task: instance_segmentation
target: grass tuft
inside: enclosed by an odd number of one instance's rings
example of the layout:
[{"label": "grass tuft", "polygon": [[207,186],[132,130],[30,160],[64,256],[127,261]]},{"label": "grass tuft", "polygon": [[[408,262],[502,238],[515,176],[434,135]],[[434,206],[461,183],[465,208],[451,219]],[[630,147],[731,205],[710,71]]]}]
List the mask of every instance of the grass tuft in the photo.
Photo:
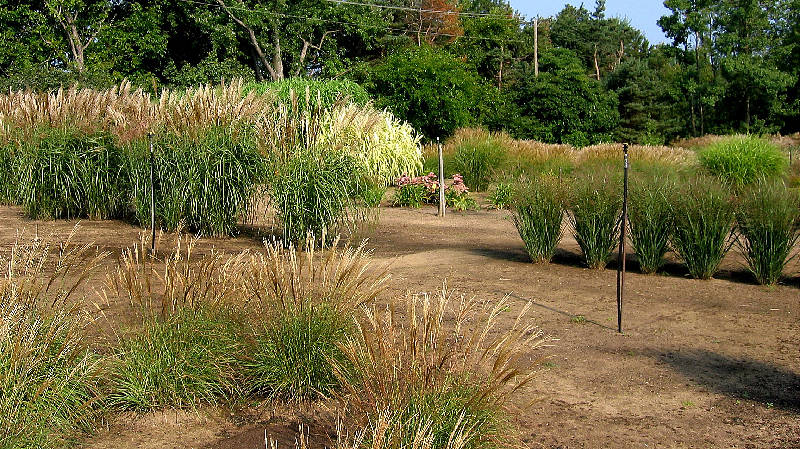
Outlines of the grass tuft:
[{"label": "grass tuft", "polygon": [[645,175],[644,179],[634,180],[631,184],[629,214],[630,236],[634,251],[639,261],[642,272],[646,274],[655,273],[664,264],[664,257],[669,248],[669,240],[673,227],[672,223],[671,196],[676,184],[670,177],[655,175],[649,176]]},{"label": "grass tuft", "polygon": [[619,186],[618,177],[609,172],[600,171],[595,173],[581,173],[575,180],[569,200],[568,213],[574,236],[583,253],[585,262],[590,269],[603,269],[612,255],[617,243],[619,220],[622,203],[622,197]]},{"label": "grass tuft", "polygon": [[767,178],[781,176],[787,171],[788,162],[783,152],[779,147],[762,138],[754,136],[737,135],[718,139],[714,141],[699,151],[699,160],[701,164],[707,171],[721,180],[734,186],[741,186],[750,184],[761,178]]},{"label": "grass tuft", "polygon": [[550,178],[545,178],[532,182],[520,184],[514,196],[512,219],[525,245],[527,251],[533,262],[540,263],[545,263],[550,261],[563,234],[562,229],[564,210],[564,198],[557,180]]}]

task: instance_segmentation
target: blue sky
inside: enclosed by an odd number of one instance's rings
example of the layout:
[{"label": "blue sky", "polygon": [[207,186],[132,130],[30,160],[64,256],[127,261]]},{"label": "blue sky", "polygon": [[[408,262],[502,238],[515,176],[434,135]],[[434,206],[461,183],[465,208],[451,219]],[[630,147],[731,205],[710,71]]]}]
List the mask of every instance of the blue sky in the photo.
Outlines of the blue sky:
[{"label": "blue sky", "polygon": [[[606,0],[606,15],[610,17],[619,17],[628,18],[633,26],[643,31],[650,44],[656,44],[667,40],[656,22],[659,18],[667,13],[667,9],[663,5],[663,0]],[[552,1],[530,0],[510,0],[510,5],[528,18],[537,16],[544,17],[556,15],[567,4],[571,4],[577,7],[581,4],[581,0],[572,0],[566,1],[562,0]],[[586,0],[583,5],[590,11],[594,11],[595,0]]]}]

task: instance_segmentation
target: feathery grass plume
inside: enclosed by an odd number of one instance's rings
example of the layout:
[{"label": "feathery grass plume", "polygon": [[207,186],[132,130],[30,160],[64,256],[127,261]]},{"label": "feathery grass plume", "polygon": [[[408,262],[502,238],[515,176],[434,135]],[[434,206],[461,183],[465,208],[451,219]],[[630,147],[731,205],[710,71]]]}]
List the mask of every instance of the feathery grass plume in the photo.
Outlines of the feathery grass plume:
[{"label": "feathery grass plume", "polygon": [[639,261],[642,272],[646,274],[654,273],[664,264],[664,256],[669,249],[669,241],[673,226],[672,222],[673,218],[671,207],[676,182],[673,176],[643,174],[636,177],[632,180],[630,192],[630,203],[628,215],[630,226],[630,237],[634,251]]},{"label": "feathery grass plume", "polygon": [[778,282],[787,263],[794,257],[793,250],[800,234],[798,223],[800,219],[800,197],[794,189],[790,189],[781,181],[771,181],[762,179],[742,193],[739,198],[736,214],[736,228],[740,237],[736,241],[747,262],[749,269],[759,283],[763,285],[771,285]]},{"label": "feathery grass plume", "polygon": [[784,154],[779,147],[762,138],[754,136],[736,135],[715,141],[699,151],[699,160],[703,167],[710,173],[725,182],[737,187],[750,184],[761,178],[777,177],[783,175],[787,170],[788,162]]},{"label": "feathery grass plume", "polygon": [[684,184],[673,198],[672,208],[673,218],[672,246],[687,266],[690,273],[694,278],[703,279],[711,278],[732,244],[729,238],[734,219],[734,211],[729,192],[717,182],[706,177],[698,177]]},{"label": "feathery grass plume", "polygon": [[562,236],[562,225],[564,213],[564,203],[563,192],[557,180],[550,178],[541,178],[533,182],[528,181],[518,185],[513,197],[513,213],[512,218],[527,251],[533,262],[538,263],[546,263],[550,261]]},{"label": "feathery grass plume", "polygon": [[102,368],[98,356],[90,351],[84,337],[90,318],[80,310],[77,290],[105,257],[106,253],[92,253],[87,245],[80,246],[72,243],[75,233],[74,229],[65,241],[37,238],[27,241],[21,235],[9,250],[0,252],[0,266],[3,274],[0,280],[0,411],[0,447],[27,448],[62,447],[84,433],[92,430],[100,414]]},{"label": "feathery grass plume", "polygon": [[[160,260],[148,254],[149,241],[144,236],[138,245],[123,251],[118,268],[108,279],[109,291],[121,298],[127,298],[140,315],[141,323],[137,328],[118,330],[119,340],[110,367],[108,404],[115,409],[143,411],[174,407],[193,407],[203,403],[211,403],[238,397],[245,330],[244,321],[236,305],[240,300],[237,293],[242,284],[238,267],[248,253],[230,257],[214,251],[200,256],[193,256],[196,240],[178,234],[173,251]],[[163,274],[158,274],[155,269],[163,264]]]},{"label": "feathery grass plume", "polygon": [[[666,165],[683,167],[695,165],[697,161],[695,152],[681,148],[662,146],[638,145],[630,145],[628,150],[630,163],[640,163]],[[575,151],[575,159],[576,163],[581,164],[595,160],[622,161],[622,144],[595,144]]]},{"label": "feathery grass plume", "polygon": [[368,309],[366,319],[342,347],[348,363],[337,367],[337,374],[343,386],[341,398],[349,426],[363,428],[380,419],[385,410],[390,410],[391,422],[387,426],[391,433],[375,443],[382,447],[410,447],[418,436],[426,437],[429,448],[447,448],[455,435],[461,435],[463,448],[511,446],[512,432],[503,412],[511,397],[531,380],[533,366],[528,354],[542,342],[541,334],[524,321],[525,306],[509,329],[496,333],[496,321],[508,304],[503,299],[485,315],[477,302],[463,297],[453,301],[444,288],[438,297],[414,296],[408,298],[406,313],[400,317],[393,306],[384,312]]},{"label": "feathery grass plume", "polygon": [[357,247],[346,246],[339,248],[337,237],[325,251],[318,251],[309,240],[301,251],[292,247],[285,249],[279,244],[267,244],[265,253],[252,255],[243,266],[243,273],[245,297],[250,299],[246,306],[253,320],[253,347],[249,349],[245,367],[245,390],[252,394],[275,396],[291,400],[300,400],[329,395],[339,384],[333,368],[334,363],[341,364],[346,362],[339,346],[355,332],[354,314],[363,306],[372,302],[384,287],[387,276],[384,271],[373,272],[369,268],[370,260],[363,244]]},{"label": "feathery grass plume", "polygon": [[603,269],[612,255],[617,243],[619,221],[622,203],[621,186],[618,173],[598,168],[592,171],[587,170],[577,176],[569,194],[568,205],[568,215],[574,236],[581,249],[587,266],[594,269]]}]

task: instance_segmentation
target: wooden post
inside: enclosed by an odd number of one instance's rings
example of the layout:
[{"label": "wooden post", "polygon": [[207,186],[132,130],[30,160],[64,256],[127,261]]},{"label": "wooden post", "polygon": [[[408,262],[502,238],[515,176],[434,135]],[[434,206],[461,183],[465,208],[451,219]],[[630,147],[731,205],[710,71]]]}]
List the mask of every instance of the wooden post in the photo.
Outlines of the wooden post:
[{"label": "wooden post", "polygon": [[619,260],[617,268],[617,292],[618,332],[622,334],[622,327],[621,323],[622,317],[622,304],[624,285],[624,279],[626,268],[625,242],[626,238],[627,212],[628,188],[628,170],[629,166],[628,153],[628,144],[623,144],[624,160],[623,195],[622,213],[620,230],[619,253]]},{"label": "wooden post", "polygon": [[539,72],[538,61],[538,17],[534,19],[534,63],[535,77],[538,77]]},{"label": "wooden post", "polygon": [[150,155],[149,159],[150,171],[150,202],[151,228],[152,232],[151,239],[151,255],[155,255],[155,240],[156,238],[155,221],[154,187],[154,151],[153,147],[152,134],[149,134],[149,145]]},{"label": "wooden post", "polygon": [[437,137],[438,154],[439,166],[439,207],[438,216],[443,217],[445,216],[446,209],[445,196],[445,187],[444,170],[443,155],[442,146],[439,137]]}]

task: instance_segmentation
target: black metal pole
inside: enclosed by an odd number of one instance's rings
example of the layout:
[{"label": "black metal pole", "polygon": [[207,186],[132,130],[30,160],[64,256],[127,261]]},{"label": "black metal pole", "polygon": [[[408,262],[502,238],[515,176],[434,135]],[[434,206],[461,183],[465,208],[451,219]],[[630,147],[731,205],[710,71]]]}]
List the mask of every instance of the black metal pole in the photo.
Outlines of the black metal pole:
[{"label": "black metal pole", "polygon": [[152,232],[151,239],[151,255],[155,255],[155,240],[156,238],[155,221],[154,187],[154,151],[153,147],[152,134],[149,134],[149,145],[150,155],[149,159],[150,179],[150,202],[151,228]]},{"label": "black metal pole", "polygon": [[619,250],[619,262],[617,268],[617,301],[618,323],[618,332],[622,334],[622,304],[624,284],[624,280],[626,268],[626,259],[625,246],[626,236],[627,214],[628,190],[628,171],[629,167],[628,152],[628,144],[623,144],[624,160],[623,192],[622,216],[621,220]]},{"label": "black metal pole", "polygon": [[439,137],[437,137],[438,157],[439,173],[438,177],[439,187],[439,202],[438,217],[444,217],[446,212],[445,187],[444,173],[443,152],[441,143]]}]

